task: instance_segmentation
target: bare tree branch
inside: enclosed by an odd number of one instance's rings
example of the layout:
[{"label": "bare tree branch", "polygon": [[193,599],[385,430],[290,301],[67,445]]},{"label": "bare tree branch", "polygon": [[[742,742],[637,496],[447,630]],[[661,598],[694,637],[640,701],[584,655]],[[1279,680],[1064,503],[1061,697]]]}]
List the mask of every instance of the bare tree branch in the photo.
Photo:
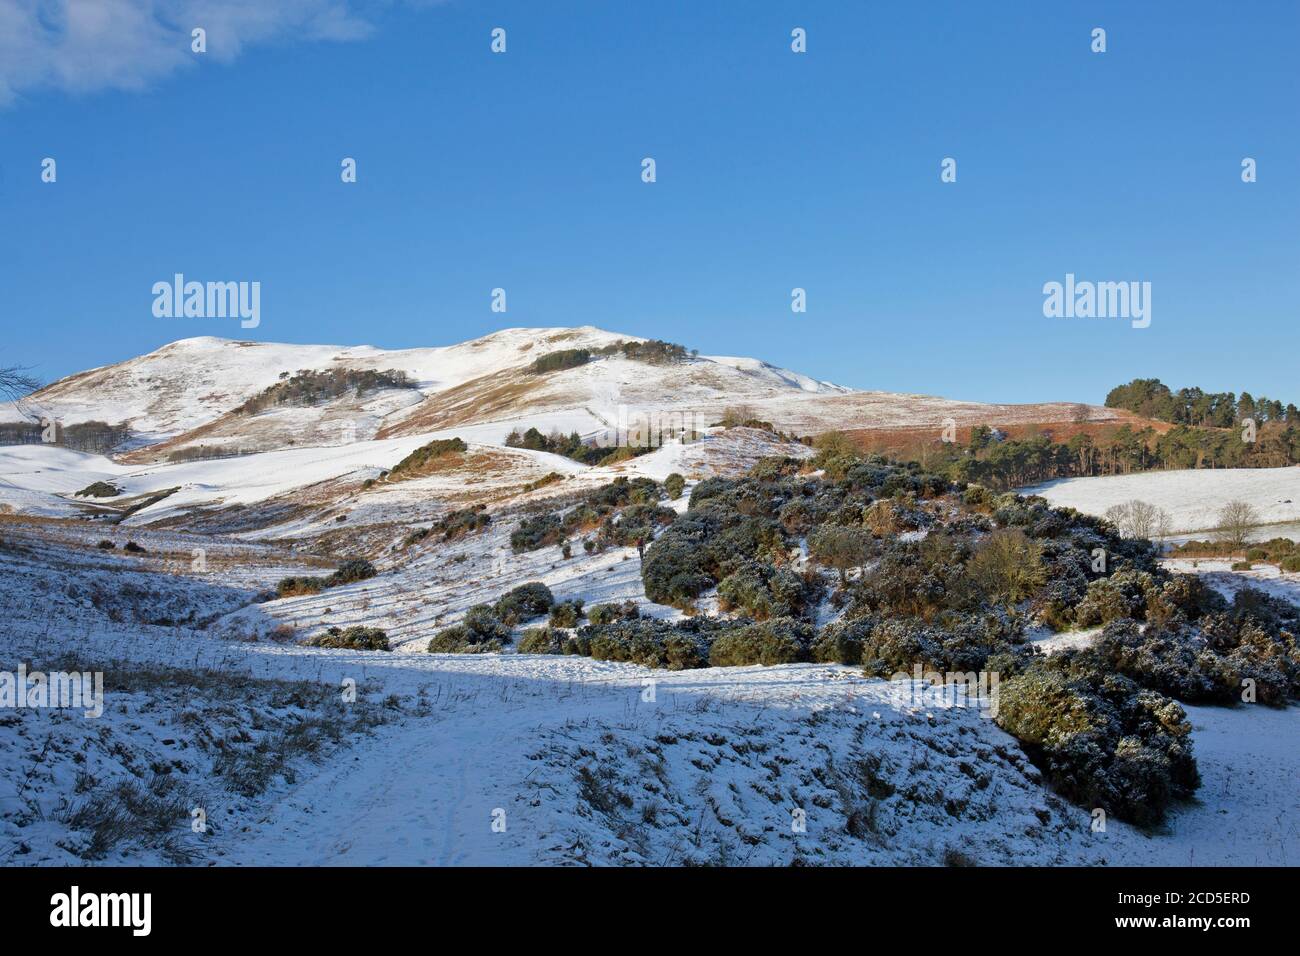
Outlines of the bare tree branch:
[{"label": "bare tree branch", "polygon": [[6,400],[15,401],[40,388],[42,384],[39,380],[28,374],[27,367],[15,366],[0,368],[0,397]]}]

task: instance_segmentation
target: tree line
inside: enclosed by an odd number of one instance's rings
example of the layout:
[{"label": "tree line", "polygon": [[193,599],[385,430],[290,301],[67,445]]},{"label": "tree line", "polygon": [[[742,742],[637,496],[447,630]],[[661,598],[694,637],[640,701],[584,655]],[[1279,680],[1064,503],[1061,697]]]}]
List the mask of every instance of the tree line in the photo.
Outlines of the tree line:
[{"label": "tree line", "polygon": [[1239,397],[1232,392],[1207,392],[1197,387],[1183,388],[1175,392],[1156,378],[1134,380],[1111,390],[1105,400],[1106,407],[1124,409],[1155,420],[1181,425],[1222,428],[1231,428],[1248,419],[1260,424],[1265,422],[1295,424],[1300,423],[1300,411],[1293,402],[1287,404],[1262,396],[1256,398],[1244,391]]}]

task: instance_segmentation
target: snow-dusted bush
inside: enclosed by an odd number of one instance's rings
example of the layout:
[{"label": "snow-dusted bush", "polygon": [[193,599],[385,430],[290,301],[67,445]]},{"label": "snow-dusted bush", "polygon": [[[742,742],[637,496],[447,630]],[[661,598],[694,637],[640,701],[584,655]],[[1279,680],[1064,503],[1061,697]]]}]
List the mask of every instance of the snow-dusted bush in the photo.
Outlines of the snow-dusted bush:
[{"label": "snow-dusted bush", "polygon": [[795,662],[808,659],[808,646],[812,640],[813,630],[807,623],[786,617],[726,630],[714,639],[709,650],[709,662],[711,666],[771,665]]},{"label": "snow-dusted bush", "polygon": [[640,619],[603,625],[590,625],[579,630],[578,637],[589,641],[589,653],[594,659],[631,662],[645,666],[675,670],[704,667],[707,663],[708,636],[717,630],[704,623],[692,620],[679,625],[648,619]]},{"label": "snow-dusted bush", "polygon": [[822,590],[822,581],[812,574],[802,576],[785,567],[775,568],[771,564],[754,561],[747,561],[721,581],[718,588],[719,604],[723,611],[737,611],[757,621],[797,615],[808,610]]},{"label": "snow-dusted bush", "polygon": [[520,553],[536,550],[549,545],[557,544],[567,535],[558,513],[547,513],[526,517],[511,534],[510,541],[513,552]]},{"label": "snow-dusted bush", "polygon": [[335,626],[307,641],[308,646],[324,648],[391,651],[387,634],[382,629],[357,625],[342,629]]},{"label": "snow-dusted bush", "polygon": [[634,602],[628,601],[621,604],[605,604],[593,606],[587,613],[588,621],[594,625],[606,624],[621,620],[634,620],[639,618],[640,614]]},{"label": "snow-dusted bush", "polygon": [[550,608],[549,625],[555,628],[575,628],[583,615],[583,602],[580,598],[556,603]]},{"label": "snow-dusted bush", "polygon": [[547,627],[527,628],[520,637],[516,645],[519,653],[536,654],[561,654],[561,635]]},{"label": "snow-dusted bush", "polygon": [[496,652],[511,641],[511,628],[500,619],[492,606],[478,603],[469,609],[461,623],[438,632],[430,641],[427,648],[429,653],[473,653]]},{"label": "snow-dusted bush", "polygon": [[613,515],[606,518],[602,523],[599,535],[600,543],[623,547],[647,543],[653,540],[657,528],[671,524],[677,517],[677,512],[655,504],[634,504]]},{"label": "snow-dusted bush", "polygon": [[1200,783],[1185,713],[1177,703],[1122,676],[1104,673],[1098,660],[1087,653],[1065,652],[1038,660],[1025,671],[1001,683],[996,722],[1019,740],[1056,790],[1086,809],[1100,808],[1115,816],[1146,827],[1161,822],[1171,801],[1190,797]]},{"label": "snow-dusted bush", "polygon": [[505,625],[512,626],[520,622],[547,613],[555,602],[552,592],[546,585],[540,582],[529,582],[515,587],[498,599],[493,608],[494,613]]},{"label": "snow-dusted bush", "polygon": [[277,584],[276,593],[277,598],[316,594],[325,589],[339,585],[367,579],[375,576],[377,571],[372,563],[364,559],[354,559],[343,562],[338,569],[327,577],[293,576],[281,579]]},{"label": "snow-dusted bush", "polygon": [[352,559],[343,562],[338,569],[329,576],[327,586],[331,587],[354,582],[371,578],[377,575],[377,570],[370,561],[363,559]]},{"label": "snow-dusted bush", "polygon": [[316,594],[328,587],[327,579],[323,577],[301,576],[292,576],[281,579],[278,583],[276,589],[276,598],[282,598]]},{"label": "snow-dusted bush", "polygon": [[855,620],[840,620],[823,627],[810,645],[809,652],[811,660],[821,663],[833,663],[856,665],[861,663],[864,643],[875,621],[869,618],[860,618]]},{"label": "snow-dusted bush", "polygon": [[681,497],[685,488],[685,478],[680,474],[675,472],[668,475],[664,481],[664,488],[670,500],[675,500]]},{"label": "snow-dusted bush", "polygon": [[590,656],[590,642],[581,636],[567,633],[548,626],[526,629],[517,644],[518,653]]},{"label": "snow-dusted bush", "polygon": [[1122,570],[1106,578],[1101,578],[1091,583],[1084,598],[1075,609],[1076,623],[1084,627],[1099,625],[1122,618],[1142,619],[1145,615],[1148,603],[1158,595],[1157,586],[1151,574],[1143,571]]},{"label": "snow-dusted bush", "polygon": [[120,496],[121,492],[117,487],[110,483],[102,481],[97,481],[75,493],[76,497],[99,497],[99,498]]}]

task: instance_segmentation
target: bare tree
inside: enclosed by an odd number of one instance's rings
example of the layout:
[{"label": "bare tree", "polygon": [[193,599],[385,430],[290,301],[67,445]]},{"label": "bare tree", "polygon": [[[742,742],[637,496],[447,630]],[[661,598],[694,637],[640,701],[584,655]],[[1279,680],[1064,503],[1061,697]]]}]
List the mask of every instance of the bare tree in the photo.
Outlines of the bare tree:
[{"label": "bare tree", "polygon": [[1168,512],[1148,502],[1135,499],[1124,503],[1112,506],[1106,511],[1104,516],[1123,536],[1131,538],[1164,541],[1171,531],[1172,519]]},{"label": "bare tree", "polygon": [[1220,540],[1237,550],[1243,548],[1253,528],[1260,523],[1257,510],[1246,501],[1236,500],[1227,503],[1220,512],[1219,523],[1219,532]]},{"label": "bare tree", "polygon": [[1157,510],[1155,519],[1154,536],[1153,540],[1156,540],[1163,545],[1172,532],[1172,516],[1165,510],[1161,508]]},{"label": "bare tree", "polygon": [[28,374],[28,370],[24,367],[18,366],[0,367],[0,399],[11,401],[15,401],[42,387],[40,381]]},{"label": "bare tree", "polygon": [[1129,536],[1129,503],[1112,505],[1104,514],[1105,520],[1115,527],[1122,536]]},{"label": "bare tree", "polygon": [[1159,509],[1147,502],[1135,499],[1128,503],[1129,532],[1132,538],[1149,539],[1155,537]]}]

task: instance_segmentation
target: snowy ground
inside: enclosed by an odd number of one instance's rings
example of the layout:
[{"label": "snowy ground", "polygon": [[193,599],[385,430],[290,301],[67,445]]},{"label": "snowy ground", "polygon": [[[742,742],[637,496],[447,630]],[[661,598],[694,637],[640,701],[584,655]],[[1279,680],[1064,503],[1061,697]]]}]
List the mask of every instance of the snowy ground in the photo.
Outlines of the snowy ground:
[{"label": "snowy ground", "polygon": [[[1138,499],[1169,511],[1175,533],[1207,532],[1219,527],[1219,512],[1228,501],[1245,500],[1255,507],[1262,525],[1300,524],[1300,466],[1264,469],[1206,469],[1145,472],[1131,475],[1062,479],[1018,490],[1021,494],[1039,494],[1055,506],[1069,506],[1087,514],[1102,515],[1112,506]],[[1258,537],[1286,536],[1286,532],[1262,526]]]},{"label": "snowy ground", "polygon": [[[216,637],[231,608],[252,601],[258,575],[228,582],[185,573],[152,574],[118,556],[12,534],[1,554],[4,669],[74,657],[120,676],[101,719],[21,709],[0,718],[0,860],[18,864],[80,861],[105,839],[91,821],[123,793],[158,792],[148,818],[164,831],[117,843],[102,861],[250,864],[858,864],[1282,864],[1300,859],[1300,835],[1295,830],[1300,710],[1193,708],[1194,738],[1206,785],[1159,833],[1145,834],[1112,819],[1104,833],[1091,832],[1089,814],[1052,796],[1015,741],[974,709],[909,698],[910,683],[869,680],[852,668],[811,664],[666,672],[576,657],[424,655],[416,637],[398,653],[335,651]],[[421,613],[448,617],[478,597],[473,569],[440,581],[444,562],[429,556],[422,581],[385,576],[322,595],[329,604],[381,616],[421,589],[434,604]],[[637,596],[636,558],[610,553],[580,563],[523,555],[558,592],[598,600]],[[167,829],[169,802],[202,807],[213,826],[196,836],[182,813],[179,835]],[[350,679],[362,688],[357,711],[340,708],[334,698]],[[279,553],[258,545],[271,573]],[[167,624],[152,621],[159,607],[174,608]],[[287,602],[236,610],[233,619]],[[159,679],[170,667],[195,677]]]}]

